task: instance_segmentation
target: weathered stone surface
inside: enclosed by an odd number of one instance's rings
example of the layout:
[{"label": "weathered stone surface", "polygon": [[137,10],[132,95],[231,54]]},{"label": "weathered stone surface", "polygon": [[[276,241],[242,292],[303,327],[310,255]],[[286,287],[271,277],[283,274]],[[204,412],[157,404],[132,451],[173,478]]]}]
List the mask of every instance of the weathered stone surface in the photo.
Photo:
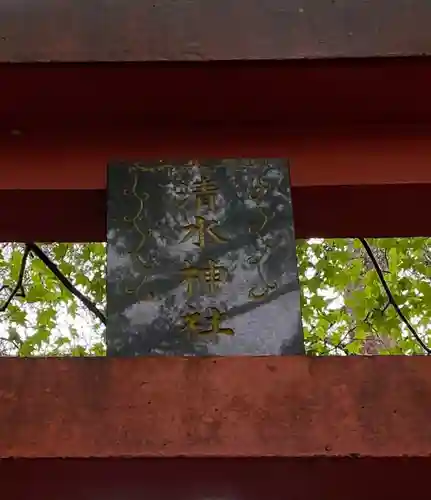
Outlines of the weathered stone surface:
[{"label": "weathered stone surface", "polygon": [[303,340],[300,314],[300,300],[288,169],[285,161],[276,159],[230,159],[182,162],[161,162],[114,163],[108,167],[108,313],[107,340],[109,355],[233,355],[298,354],[303,352]]}]

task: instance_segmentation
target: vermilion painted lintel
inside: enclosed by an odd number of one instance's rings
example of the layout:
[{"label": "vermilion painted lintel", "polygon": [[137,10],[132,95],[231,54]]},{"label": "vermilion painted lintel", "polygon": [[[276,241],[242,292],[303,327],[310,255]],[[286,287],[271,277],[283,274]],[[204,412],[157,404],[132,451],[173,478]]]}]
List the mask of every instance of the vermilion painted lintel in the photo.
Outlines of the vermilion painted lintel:
[{"label": "vermilion painted lintel", "polygon": [[420,205],[431,195],[431,109],[429,91],[431,85],[431,58],[380,59],[251,63],[142,64],[0,65],[2,92],[0,96],[0,202],[5,215],[0,220],[0,241],[105,241],[106,164],[114,159],[168,158],[249,156],[284,157],[290,159],[296,233],[298,237],[389,236],[431,236],[431,226]]},{"label": "vermilion painted lintel", "polygon": [[229,127],[222,125],[183,127],[146,128],[133,121],[126,121],[127,126],[121,122],[112,124],[96,122],[94,127],[62,125],[55,129],[52,124],[40,122],[46,126],[24,128],[17,134],[0,134],[0,203],[7,216],[0,218],[0,241],[104,241],[106,237],[106,170],[108,162],[113,159],[170,158],[249,156],[282,157],[289,159],[291,168],[293,206],[297,238],[371,236],[378,237],[431,236],[431,225],[418,201],[429,199],[431,192],[431,128],[425,125],[379,125],[321,130],[310,127],[303,130],[288,128],[277,122],[267,126],[247,125]]},{"label": "vermilion painted lintel", "polygon": [[326,358],[286,357],[200,358],[142,358],[132,359],[0,359],[0,457],[118,458],[123,457],[285,457],[428,457],[431,453],[431,437],[428,426],[431,409],[431,365],[426,357]]}]

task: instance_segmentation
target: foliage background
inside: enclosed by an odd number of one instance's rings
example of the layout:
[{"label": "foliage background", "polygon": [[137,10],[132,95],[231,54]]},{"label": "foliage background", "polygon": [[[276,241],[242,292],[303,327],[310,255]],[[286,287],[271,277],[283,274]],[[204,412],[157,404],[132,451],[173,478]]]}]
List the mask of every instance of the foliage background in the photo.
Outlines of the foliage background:
[{"label": "foliage background", "polygon": [[[400,321],[381,285],[376,272],[363,250],[358,239],[340,239],[324,240],[312,239],[297,242],[298,263],[302,290],[302,312],[307,354],[313,355],[390,354],[423,354],[422,349]],[[0,355],[43,356],[73,355],[105,355],[103,335],[104,327],[58,280],[37,257],[28,260],[24,281],[25,297],[15,297],[9,306],[1,312],[0,341]],[[429,344],[428,332],[431,321],[431,313],[427,306],[431,301],[431,239],[427,238],[368,239],[397,303],[421,337]],[[74,244],[56,243],[40,246],[75,286],[102,309],[106,307],[106,245],[102,243]],[[5,300],[18,280],[24,245],[16,243],[2,243],[0,247],[0,266],[1,300]]]}]

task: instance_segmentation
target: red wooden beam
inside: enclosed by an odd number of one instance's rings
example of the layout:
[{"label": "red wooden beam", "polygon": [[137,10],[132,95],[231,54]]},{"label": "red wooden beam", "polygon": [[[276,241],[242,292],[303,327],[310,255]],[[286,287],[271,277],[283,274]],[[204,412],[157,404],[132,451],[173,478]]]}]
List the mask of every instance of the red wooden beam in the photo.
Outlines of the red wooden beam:
[{"label": "red wooden beam", "polygon": [[241,0],[233,3],[225,0],[178,0],[171,2],[164,0],[124,0],[118,2],[75,0],[22,0],[18,1],[2,0],[0,4],[0,62],[79,61],[132,61],[274,59],[390,56],[397,55],[422,55],[431,53],[429,25],[431,6],[428,0],[381,0],[377,2],[302,0],[268,0],[264,2]]},{"label": "red wooden beam", "polygon": [[75,241],[103,241],[105,237],[105,169],[109,160],[172,157],[283,156],[291,160],[295,220],[298,237],[321,236],[425,236],[431,234],[431,228],[417,201],[431,195],[431,171],[428,164],[431,153],[431,101],[428,97],[431,80],[431,59],[363,61],[256,64],[138,65],[0,66],[3,92],[0,97],[0,169],[0,200],[8,214],[0,220],[0,240]]},{"label": "red wooden beam", "polygon": [[30,458],[41,457],[61,458],[182,457],[285,457],[429,457],[431,453],[431,436],[428,425],[431,408],[431,366],[427,357],[325,358],[287,357],[192,358],[158,358],[142,357],[133,359],[98,358],[88,359],[0,359],[0,457]]},{"label": "red wooden beam", "polygon": [[431,78],[431,58],[411,58],[275,62],[239,62],[133,64],[0,64],[0,75],[2,86],[0,97],[1,129],[22,128],[29,124],[58,126],[106,123],[108,119],[123,118],[122,128],[132,119],[145,126],[216,121],[239,123],[250,122],[279,122],[298,128],[343,126],[361,123],[389,123],[430,122],[431,104],[428,95]]},{"label": "red wooden beam", "polygon": [[316,457],[294,459],[266,458],[256,459],[204,458],[162,459],[88,459],[83,460],[63,459],[2,460],[0,470],[2,492],[6,497],[15,500],[41,499],[84,500],[96,500],[117,499],[139,500],[145,498],[164,500],[216,499],[221,500],[261,500],[267,498],[274,500],[315,500],[362,500],[366,498],[386,499],[399,498],[416,498],[423,494],[423,483],[428,474],[431,463],[430,458],[332,458]]},{"label": "red wooden beam", "polygon": [[[296,187],[292,188],[296,235],[298,239],[312,237],[394,237],[427,236],[431,235],[431,223],[424,216],[422,203],[431,196],[430,184],[400,184],[396,185],[367,186],[313,187],[306,188]],[[56,190],[5,190],[0,193],[0,201],[7,215],[0,219],[0,241],[84,242],[106,241],[106,190]]]}]

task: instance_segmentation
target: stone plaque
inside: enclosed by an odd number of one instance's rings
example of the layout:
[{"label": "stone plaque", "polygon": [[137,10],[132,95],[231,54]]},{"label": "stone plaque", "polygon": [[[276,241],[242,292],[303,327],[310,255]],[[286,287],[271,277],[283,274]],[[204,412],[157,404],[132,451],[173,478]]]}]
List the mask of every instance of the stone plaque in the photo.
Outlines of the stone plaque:
[{"label": "stone plaque", "polygon": [[120,356],[151,355],[261,355],[302,354],[304,349],[300,309],[300,301],[288,163],[279,159],[221,159],[196,161],[115,162],[108,167],[108,266],[107,303],[108,313],[107,336],[108,354]]}]

